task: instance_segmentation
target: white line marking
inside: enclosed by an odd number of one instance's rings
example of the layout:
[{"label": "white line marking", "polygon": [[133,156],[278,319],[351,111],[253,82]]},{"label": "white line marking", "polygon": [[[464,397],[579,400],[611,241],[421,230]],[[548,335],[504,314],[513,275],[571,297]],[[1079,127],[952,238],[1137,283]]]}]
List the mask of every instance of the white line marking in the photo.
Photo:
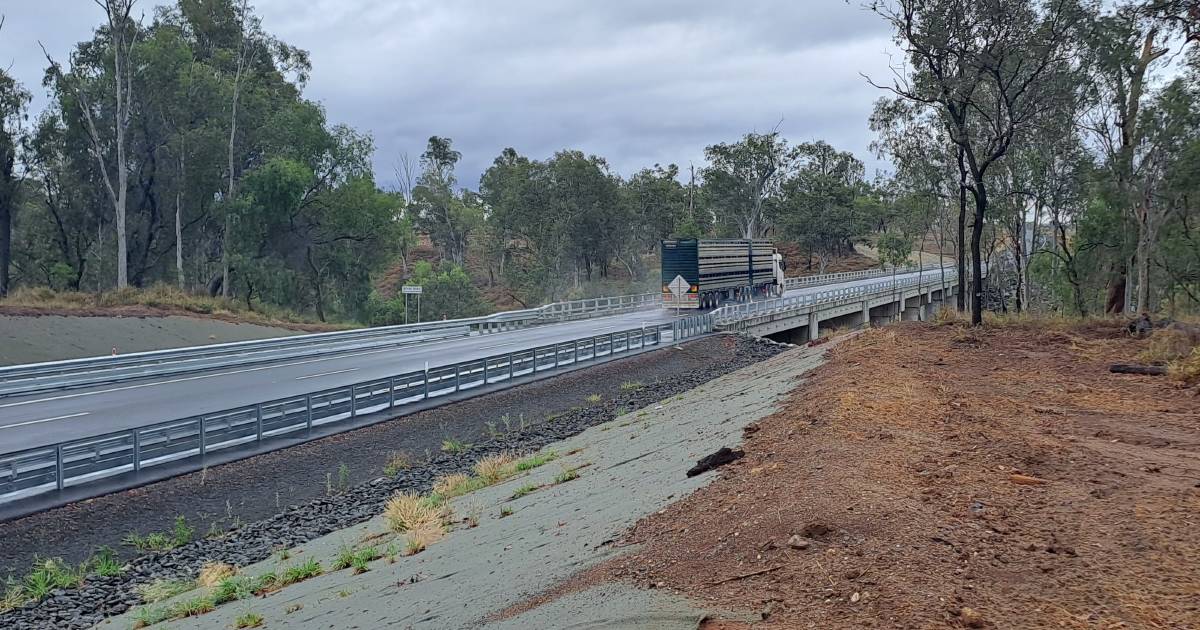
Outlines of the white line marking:
[{"label": "white line marking", "polygon": [[476,348],[479,350],[483,350],[496,348],[513,345],[520,343],[516,341],[506,343],[487,346]]},{"label": "white line marking", "polygon": [[81,412],[77,413],[37,420],[23,422],[7,425],[0,426],[0,429],[12,428],[48,422],[53,421],[66,419],[89,415],[91,412]]},{"label": "white line marking", "polygon": [[295,380],[303,380],[339,374],[356,371],[360,368],[354,367],[356,368],[351,368],[323,373],[298,377],[295,378]]}]

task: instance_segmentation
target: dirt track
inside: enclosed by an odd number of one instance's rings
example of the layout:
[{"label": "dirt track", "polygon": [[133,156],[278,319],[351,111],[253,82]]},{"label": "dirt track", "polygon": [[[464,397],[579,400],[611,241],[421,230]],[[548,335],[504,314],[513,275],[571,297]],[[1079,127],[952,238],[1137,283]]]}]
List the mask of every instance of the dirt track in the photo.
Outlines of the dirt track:
[{"label": "dirt track", "polygon": [[[910,325],[871,332],[841,347],[811,381],[795,390],[787,407],[747,434],[745,459],[724,468],[723,479],[635,526],[626,540],[643,547],[596,570],[606,578],[676,590],[710,604],[758,613],[766,619],[753,627],[803,628],[928,627],[1046,628],[1196,628],[1200,620],[1200,394],[1160,378],[1108,374],[1107,363],[1132,358],[1147,342],[1128,339],[1116,326],[1053,331],[1018,325],[978,333],[953,326]],[[712,621],[707,628],[742,628],[744,623]],[[596,571],[578,580],[596,580]]]}]

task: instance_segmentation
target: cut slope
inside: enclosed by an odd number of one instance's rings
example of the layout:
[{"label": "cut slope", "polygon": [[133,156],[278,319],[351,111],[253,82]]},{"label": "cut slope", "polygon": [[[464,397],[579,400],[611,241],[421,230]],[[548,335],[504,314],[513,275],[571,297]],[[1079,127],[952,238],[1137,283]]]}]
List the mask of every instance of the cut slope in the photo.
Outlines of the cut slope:
[{"label": "cut slope", "polygon": [[252,324],[239,324],[216,319],[176,316],[146,317],[67,316],[51,315],[0,315],[0,366],[109,355],[115,351],[122,354],[136,352],[268,338],[299,334],[296,330]]}]

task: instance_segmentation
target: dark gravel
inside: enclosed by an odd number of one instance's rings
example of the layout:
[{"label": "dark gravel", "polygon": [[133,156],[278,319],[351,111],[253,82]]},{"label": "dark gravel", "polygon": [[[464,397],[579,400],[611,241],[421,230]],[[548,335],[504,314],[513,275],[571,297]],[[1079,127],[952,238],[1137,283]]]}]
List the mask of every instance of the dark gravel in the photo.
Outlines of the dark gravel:
[{"label": "dark gravel", "polygon": [[[779,353],[784,347],[768,341],[725,335],[707,338],[434,409],[355,431],[140,488],[64,507],[4,524],[0,555],[9,562],[51,555],[79,560],[100,544],[113,544],[128,530],[166,530],[177,514],[222,514],[216,525],[226,529],[225,533],[200,539],[172,551],[145,555],[131,560],[120,577],[90,578],[81,588],[57,591],[44,601],[0,614],[0,629],[85,629],[109,616],[120,614],[141,603],[133,587],[159,579],[193,578],[203,564],[212,560],[243,566],[266,559],[275,548],[297,545],[374,517],[389,497],[401,490],[425,491],[441,475],[468,471],[476,459],[503,451],[532,451],[614,418],[621,411],[638,409],[696,387],[712,379]],[[380,475],[388,455],[402,447],[421,457],[428,448],[431,458],[390,478]],[[326,474],[332,474],[337,485],[339,463],[346,464],[352,479],[371,479],[327,494]],[[462,453],[448,454],[436,450],[447,436],[475,444]],[[514,429],[494,437],[485,422],[493,422],[501,432],[505,413]],[[641,381],[643,388],[622,392],[625,381]],[[600,393],[604,402],[592,405],[583,399]],[[277,509],[275,493],[289,506]],[[518,428],[522,414],[528,426]]]}]

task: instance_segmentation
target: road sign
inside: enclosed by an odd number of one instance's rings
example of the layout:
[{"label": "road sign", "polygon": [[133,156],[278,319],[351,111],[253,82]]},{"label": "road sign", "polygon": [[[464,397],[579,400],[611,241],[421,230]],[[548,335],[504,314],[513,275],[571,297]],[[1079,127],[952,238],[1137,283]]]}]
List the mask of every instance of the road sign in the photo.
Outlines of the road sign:
[{"label": "road sign", "polygon": [[683,296],[690,288],[690,284],[681,275],[677,275],[671,282],[668,287],[677,300],[681,300]]},{"label": "road sign", "polygon": [[423,287],[419,285],[403,285],[402,288],[402,294],[422,294],[423,290]]}]

